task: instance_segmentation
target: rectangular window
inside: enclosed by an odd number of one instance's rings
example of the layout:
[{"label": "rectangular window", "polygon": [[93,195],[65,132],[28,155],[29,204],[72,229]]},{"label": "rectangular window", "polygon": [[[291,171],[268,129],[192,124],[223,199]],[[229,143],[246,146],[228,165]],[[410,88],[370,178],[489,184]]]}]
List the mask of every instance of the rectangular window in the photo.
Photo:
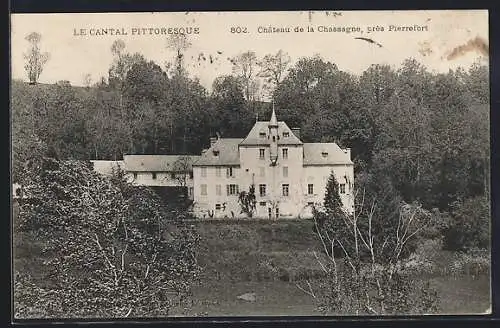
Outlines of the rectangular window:
[{"label": "rectangular window", "polygon": [[262,206],[266,206],[267,203],[264,201],[262,201],[258,203],[260,204],[258,205]]},{"label": "rectangular window", "polygon": [[289,137],[289,132],[283,132],[283,137],[285,138]]},{"label": "rectangular window", "polygon": [[227,195],[235,195],[239,194],[239,190],[238,185],[234,184],[228,184],[230,185],[226,185],[227,189]]},{"label": "rectangular window", "polygon": [[188,196],[191,197],[192,197],[193,193],[193,187],[189,187],[188,190]]},{"label": "rectangular window", "polygon": [[265,159],[265,149],[259,149],[259,158],[261,159]]},{"label": "rectangular window", "polygon": [[307,205],[310,206],[314,206],[314,202],[308,202]]},{"label": "rectangular window", "polygon": [[340,184],[339,186],[340,194],[345,194],[346,192],[346,185],[344,184]]},{"label": "rectangular window", "polygon": [[216,194],[217,196],[221,196],[222,191],[221,193],[222,188],[221,190],[221,185],[216,185]]},{"label": "rectangular window", "polygon": [[206,194],[207,196],[207,185],[205,184],[201,184],[201,195],[205,196]]},{"label": "rectangular window", "polygon": [[154,172],[152,174],[152,179],[155,180],[157,179],[157,174],[158,173]]},{"label": "rectangular window", "polygon": [[264,184],[260,184],[259,187],[259,193],[261,197],[265,196],[266,194],[266,185]]},{"label": "rectangular window", "polygon": [[233,177],[233,169],[232,167],[228,167],[226,171],[227,178],[228,177]]},{"label": "rectangular window", "polygon": [[260,132],[259,134],[260,138],[265,138],[266,137],[266,133],[264,132]]},{"label": "rectangular window", "polygon": [[283,177],[288,177],[288,167],[284,166],[283,169]]},{"label": "rectangular window", "polygon": [[201,177],[206,177],[207,175],[207,169],[206,167],[202,167],[201,170]]},{"label": "rectangular window", "polygon": [[286,148],[282,149],[283,160],[284,159],[288,159],[288,150],[289,149]]},{"label": "rectangular window", "polygon": [[221,167],[216,167],[216,177],[221,177],[221,173],[222,169]]},{"label": "rectangular window", "polygon": [[221,208],[221,204],[216,204],[215,207],[216,210],[220,210]]},{"label": "rectangular window", "polygon": [[193,179],[193,173],[191,170],[189,173],[189,178],[192,179]]},{"label": "rectangular window", "polygon": [[260,167],[259,170],[259,176],[261,177],[265,177],[265,169],[264,167]]},{"label": "rectangular window", "polygon": [[314,185],[312,184],[308,184],[308,194],[310,195],[314,194]]},{"label": "rectangular window", "polygon": [[282,190],[283,196],[289,196],[289,184],[283,184],[282,186]]},{"label": "rectangular window", "polygon": [[137,179],[137,172],[134,172],[133,175],[134,179]]},{"label": "rectangular window", "polygon": [[176,175],[176,174],[172,172],[170,175],[171,179],[175,179]]}]

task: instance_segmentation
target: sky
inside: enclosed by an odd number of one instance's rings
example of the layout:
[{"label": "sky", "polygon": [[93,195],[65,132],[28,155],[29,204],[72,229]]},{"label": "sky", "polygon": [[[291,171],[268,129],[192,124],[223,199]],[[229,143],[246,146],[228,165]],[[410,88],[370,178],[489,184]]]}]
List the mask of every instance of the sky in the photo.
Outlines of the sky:
[{"label": "sky", "polygon": [[[11,78],[26,80],[23,55],[30,46],[24,37],[35,31],[42,35],[40,46],[42,50],[50,53],[50,57],[38,81],[44,83],[54,83],[61,80],[67,80],[74,85],[83,85],[85,75],[90,74],[93,82],[97,82],[102,76],[106,76],[113,59],[110,48],[115,39],[123,39],[129,53],[138,52],[162,66],[168,61],[172,61],[175,53],[167,47],[168,34],[161,34],[171,28],[197,28],[199,34],[187,34],[191,45],[185,54],[187,69],[191,77],[198,77],[203,85],[209,89],[216,76],[231,73],[231,65],[228,59],[250,49],[259,57],[282,50],[288,53],[294,64],[300,57],[310,57],[316,54],[336,64],[342,70],[359,75],[372,64],[388,64],[396,68],[407,58],[415,58],[431,71],[444,72],[461,66],[466,68],[476,61],[488,62],[488,12],[484,10],[442,10],[438,11],[367,11],[267,12],[209,12],[169,13],[15,14],[11,15]],[[97,30],[111,28],[126,32],[127,35],[95,35]],[[258,33],[271,27],[290,28],[290,32],[268,33]],[[153,28],[152,34],[137,34],[143,28]],[[231,28],[246,29],[246,33],[231,33]],[[347,34],[345,27],[360,29]],[[323,32],[333,28],[345,30],[338,32]],[[363,40],[358,37],[372,39],[375,43]],[[304,31],[294,32],[297,27]],[[307,32],[309,26],[314,32]]]}]

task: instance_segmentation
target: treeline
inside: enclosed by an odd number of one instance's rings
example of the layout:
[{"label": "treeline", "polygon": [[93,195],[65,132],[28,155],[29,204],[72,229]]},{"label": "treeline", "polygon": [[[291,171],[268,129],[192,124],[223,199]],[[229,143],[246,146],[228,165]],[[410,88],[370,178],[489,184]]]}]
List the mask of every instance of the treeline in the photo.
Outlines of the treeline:
[{"label": "treeline", "polygon": [[[351,147],[359,184],[368,182],[382,193],[393,192],[406,201],[420,201],[425,207],[446,210],[456,201],[489,194],[489,91],[488,68],[478,63],[466,70],[460,69],[446,73],[433,73],[413,59],[408,59],[397,69],[383,65],[372,65],[359,76],[340,70],[335,64],[317,56],[302,58],[293,65],[282,51],[258,59],[252,51],[233,58],[233,74],[216,77],[209,93],[197,79],[189,76],[183,67],[182,56],[164,68],[138,54],[127,53],[123,44],[113,44],[114,61],[107,77],[98,83],[84,87],[74,87],[64,80],[54,85],[30,85],[15,80],[12,87],[13,151],[15,179],[24,163],[41,149],[56,158],[119,160],[124,153],[147,154],[197,154],[208,145],[209,137],[217,133],[224,137],[244,137],[257,117],[268,120],[271,109],[270,101],[259,101],[255,94],[259,88],[273,97],[279,118],[292,127],[300,127],[303,142],[336,142],[343,147]],[[260,74],[248,74],[250,67]]]}]

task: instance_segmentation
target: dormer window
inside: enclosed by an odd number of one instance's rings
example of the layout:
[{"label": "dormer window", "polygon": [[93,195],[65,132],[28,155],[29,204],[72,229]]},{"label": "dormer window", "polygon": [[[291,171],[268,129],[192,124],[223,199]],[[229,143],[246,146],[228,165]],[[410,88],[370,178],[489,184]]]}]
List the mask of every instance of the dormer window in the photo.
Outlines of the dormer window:
[{"label": "dormer window", "polygon": [[260,132],[259,135],[260,138],[265,138],[266,137],[266,133],[264,132]]},{"label": "dormer window", "polygon": [[220,155],[219,154],[219,150],[218,149],[214,149],[213,151],[213,155],[216,156]]},{"label": "dormer window", "polygon": [[328,152],[324,151],[322,153],[322,157],[326,158],[328,156]]},{"label": "dormer window", "polygon": [[283,132],[283,136],[284,138],[288,138],[289,136],[289,132]]}]

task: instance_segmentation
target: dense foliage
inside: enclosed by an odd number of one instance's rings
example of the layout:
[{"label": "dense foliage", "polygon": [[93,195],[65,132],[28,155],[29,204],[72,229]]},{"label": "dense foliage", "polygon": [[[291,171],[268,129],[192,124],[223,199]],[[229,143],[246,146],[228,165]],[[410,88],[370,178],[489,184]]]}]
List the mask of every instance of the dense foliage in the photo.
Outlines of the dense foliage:
[{"label": "dense foliage", "polygon": [[28,271],[16,271],[15,284],[15,315],[19,318],[46,317],[93,317],[162,316],[168,315],[172,309],[189,306],[190,285],[196,280],[198,269],[195,256],[197,238],[193,231],[176,220],[169,220],[154,193],[146,188],[133,187],[116,177],[112,181],[94,172],[90,162],[76,161],[61,161],[45,157],[33,165],[24,178],[24,188],[28,198],[20,203],[18,233],[31,233],[34,239],[44,241],[41,251],[45,260],[43,264],[46,273],[44,286],[33,280]]}]

